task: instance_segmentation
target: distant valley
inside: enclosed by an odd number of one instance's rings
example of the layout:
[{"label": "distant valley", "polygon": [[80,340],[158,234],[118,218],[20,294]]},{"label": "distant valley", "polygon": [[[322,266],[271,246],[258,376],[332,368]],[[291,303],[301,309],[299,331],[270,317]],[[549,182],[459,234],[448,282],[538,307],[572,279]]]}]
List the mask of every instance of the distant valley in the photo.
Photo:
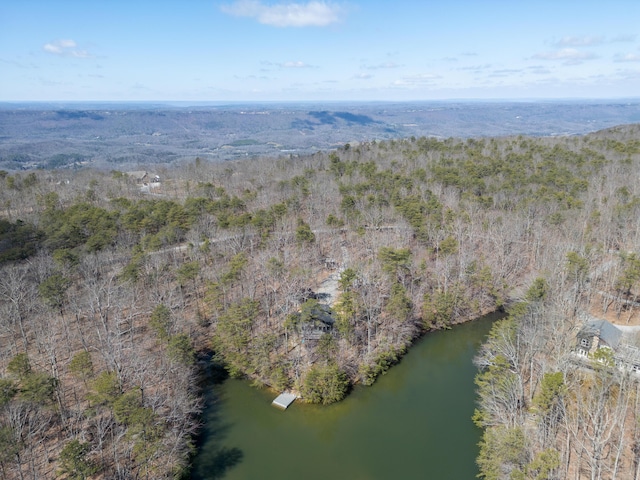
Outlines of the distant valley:
[{"label": "distant valley", "polygon": [[189,106],[176,104],[46,104],[42,103],[0,104],[0,168],[10,170],[49,168],[77,168],[83,166],[124,169],[139,165],[174,164],[197,157],[209,161],[228,160],[242,157],[296,155],[331,149],[349,143],[412,137],[479,137],[519,135],[548,136],[583,134],[619,125],[640,122],[640,100],[625,101],[561,102],[514,102],[506,103],[468,102],[368,103],[284,103]]}]

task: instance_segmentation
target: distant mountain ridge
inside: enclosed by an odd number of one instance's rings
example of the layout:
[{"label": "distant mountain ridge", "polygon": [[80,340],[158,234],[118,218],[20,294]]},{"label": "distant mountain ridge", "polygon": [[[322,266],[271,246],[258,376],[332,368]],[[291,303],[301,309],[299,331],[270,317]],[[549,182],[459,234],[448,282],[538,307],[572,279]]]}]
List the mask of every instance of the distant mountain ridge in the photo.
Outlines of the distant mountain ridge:
[{"label": "distant mountain ridge", "polygon": [[541,102],[505,102],[301,103],[245,104],[182,106],[155,103],[129,104],[116,103],[38,104],[0,104],[0,168],[11,170],[42,168],[71,168],[86,165],[108,168],[147,164],[170,164],[197,157],[213,161],[260,155],[273,156],[308,153],[335,148],[346,143],[412,137],[482,137],[520,135],[546,136],[583,134],[625,124],[640,123],[640,99],[625,101]]}]

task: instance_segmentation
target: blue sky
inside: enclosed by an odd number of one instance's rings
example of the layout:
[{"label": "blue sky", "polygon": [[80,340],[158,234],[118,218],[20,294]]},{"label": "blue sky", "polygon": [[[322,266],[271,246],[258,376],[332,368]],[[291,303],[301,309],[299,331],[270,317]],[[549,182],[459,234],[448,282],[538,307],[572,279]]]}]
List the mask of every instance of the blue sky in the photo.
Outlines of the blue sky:
[{"label": "blue sky", "polygon": [[0,3],[0,101],[145,101],[164,100],[193,102],[262,101],[294,101],[492,99],[616,98],[640,97],[640,0],[513,0],[385,1],[367,0],[334,1],[276,0],[178,1],[6,0]]}]

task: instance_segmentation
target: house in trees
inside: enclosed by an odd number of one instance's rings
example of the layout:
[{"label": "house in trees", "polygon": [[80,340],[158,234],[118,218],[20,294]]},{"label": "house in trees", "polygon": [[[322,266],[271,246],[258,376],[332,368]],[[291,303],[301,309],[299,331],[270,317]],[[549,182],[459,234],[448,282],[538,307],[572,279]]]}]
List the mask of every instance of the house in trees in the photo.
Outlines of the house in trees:
[{"label": "house in trees", "polygon": [[317,304],[313,310],[310,321],[304,324],[302,329],[304,338],[310,340],[317,340],[325,333],[332,331],[335,323],[334,312],[329,306],[321,304]]},{"label": "house in trees", "polygon": [[607,347],[614,351],[618,348],[622,337],[622,331],[606,320],[590,320],[584,324],[577,334],[577,353],[581,356],[587,356],[594,353],[601,348]]},{"label": "house in trees", "polygon": [[603,363],[610,363],[622,370],[629,370],[640,374],[640,349],[629,342],[627,337],[621,329],[606,320],[600,319],[591,319],[584,323],[577,334],[576,351],[577,355],[581,357],[595,359]]},{"label": "house in trees", "polygon": [[623,370],[629,370],[637,374],[640,374],[640,350],[638,347],[624,343],[622,343],[615,353],[614,358],[616,365]]},{"label": "house in trees", "polygon": [[129,171],[131,172],[126,172],[127,176],[131,179],[137,184],[142,185],[146,185],[150,183],[160,183],[161,180],[159,175],[155,174],[151,174],[146,171]]},{"label": "house in trees", "polygon": [[145,171],[132,171],[127,173],[128,178],[140,187],[140,191],[143,193],[151,193],[152,190],[156,189],[161,186],[161,180],[159,176],[155,174],[151,174]]},{"label": "house in trees", "polygon": [[148,172],[144,171],[128,171],[130,172],[126,172],[127,176],[133,180],[136,184],[143,184],[149,181],[149,176]]},{"label": "house in trees", "polygon": [[300,317],[301,322],[300,326],[300,330],[302,334],[303,340],[318,340],[324,333],[329,333],[333,330],[335,322],[335,312],[327,305],[321,304],[314,300],[311,300],[304,303],[301,308]]}]

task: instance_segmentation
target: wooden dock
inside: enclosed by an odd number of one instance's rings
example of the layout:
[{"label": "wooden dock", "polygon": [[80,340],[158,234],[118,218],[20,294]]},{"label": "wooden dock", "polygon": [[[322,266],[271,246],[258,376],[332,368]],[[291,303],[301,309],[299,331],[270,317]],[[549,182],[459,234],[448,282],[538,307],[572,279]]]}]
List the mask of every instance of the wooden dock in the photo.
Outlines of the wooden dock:
[{"label": "wooden dock", "polygon": [[296,395],[295,395],[291,393],[281,393],[271,404],[281,409],[285,409],[296,399]]}]

